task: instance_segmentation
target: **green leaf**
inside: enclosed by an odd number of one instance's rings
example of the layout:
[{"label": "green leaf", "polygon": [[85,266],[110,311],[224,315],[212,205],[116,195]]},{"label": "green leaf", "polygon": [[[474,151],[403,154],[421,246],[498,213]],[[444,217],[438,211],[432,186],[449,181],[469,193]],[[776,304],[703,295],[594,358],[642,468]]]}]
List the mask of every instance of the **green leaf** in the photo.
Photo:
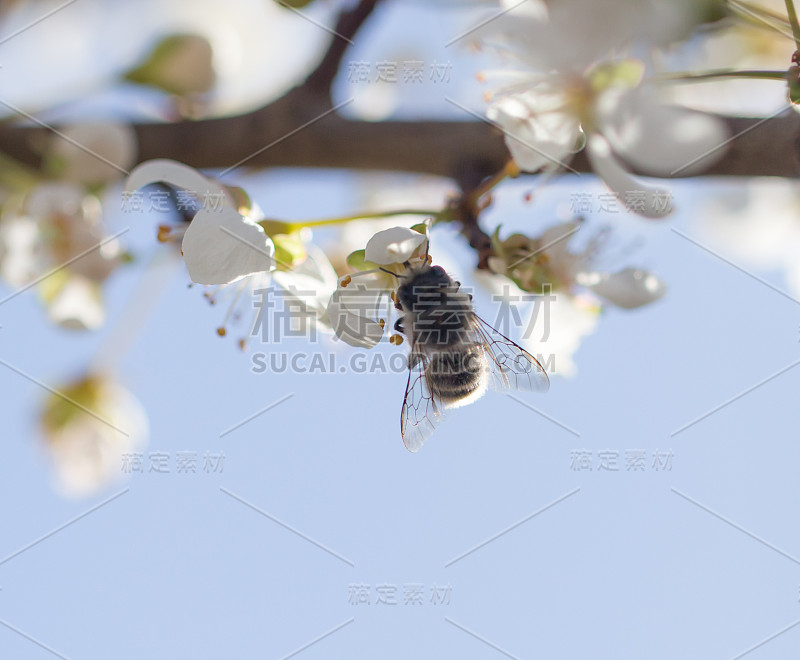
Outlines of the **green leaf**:
[{"label": "green leaf", "polygon": [[166,37],[157,44],[143,63],[124,75],[124,79],[136,83],[159,88],[167,92],[180,96],[207,92],[213,87],[215,80],[213,65],[213,52],[210,42],[203,36],[192,34],[175,34]]},{"label": "green leaf", "polygon": [[305,246],[298,236],[294,234],[278,234],[271,237],[275,247],[275,259],[278,270],[288,271],[303,262],[307,257],[307,252]]},{"label": "green leaf", "polygon": [[275,0],[276,3],[281,6],[286,8],[287,7],[297,9],[301,9],[311,4],[312,0]]},{"label": "green leaf", "polygon": [[365,250],[361,249],[353,252],[346,259],[348,265],[355,271],[359,271],[374,270],[378,268],[378,265],[365,259]]}]

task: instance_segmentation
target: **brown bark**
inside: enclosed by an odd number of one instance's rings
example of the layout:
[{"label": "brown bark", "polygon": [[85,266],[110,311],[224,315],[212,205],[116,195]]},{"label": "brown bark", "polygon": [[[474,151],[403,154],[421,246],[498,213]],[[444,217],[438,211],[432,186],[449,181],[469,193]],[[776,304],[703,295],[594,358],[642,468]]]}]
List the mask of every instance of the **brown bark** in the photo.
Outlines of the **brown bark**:
[{"label": "brown bark", "polygon": [[[194,167],[227,170],[239,165],[252,168],[283,167],[400,171],[443,176],[474,185],[499,171],[510,158],[501,132],[490,124],[478,121],[399,121],[369,122],[346,120],[331,109],[330,88],[350,41],[375,8],[380,0],[364,0],[339,18],[331,44],[324,58],[303,84],[271,104],[247,114],[199,121],[183,121],[165,124],[137,124],[135,128],[139,141],[138,163],[158,157],[174,159]],[[702,172],[683,170],[675,176],[774,176],[796,178],[800,175],[800,117],[789,109],[783,116],[767,118],[720,117],[732,138],[725,148],[722,158]],[[0,125],[0,151],[34,168],[41,164],[39,147],[46,142],[49,130],[38,126]],[[590,172],[585,156],[579,153],[569,165],[579,172]]]}]

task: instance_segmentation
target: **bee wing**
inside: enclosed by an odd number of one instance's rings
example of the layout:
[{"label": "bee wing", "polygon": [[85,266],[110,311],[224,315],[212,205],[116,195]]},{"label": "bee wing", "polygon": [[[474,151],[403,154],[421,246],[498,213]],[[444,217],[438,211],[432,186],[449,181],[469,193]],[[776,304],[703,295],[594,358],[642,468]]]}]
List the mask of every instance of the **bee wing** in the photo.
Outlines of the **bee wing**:
[{"label": "bee wing", "polygon": [[428,362],[426,354],[413,348],[409,357],[409,374],[401,414],[401,433],[405,447],[412,452],[417,452],[428,438],[432,435],[442,418],[444,406],[432,393],[426,370]]},{"label": "bee wing", "polygon": [[491,384],[493,389],[500,390],[511,389],[543,393],[548,391],[550,383],[546,372],[539,362],[528,352],[493,328],[476,314],[474,314],[474,325],[487,356],[491,375]]}]

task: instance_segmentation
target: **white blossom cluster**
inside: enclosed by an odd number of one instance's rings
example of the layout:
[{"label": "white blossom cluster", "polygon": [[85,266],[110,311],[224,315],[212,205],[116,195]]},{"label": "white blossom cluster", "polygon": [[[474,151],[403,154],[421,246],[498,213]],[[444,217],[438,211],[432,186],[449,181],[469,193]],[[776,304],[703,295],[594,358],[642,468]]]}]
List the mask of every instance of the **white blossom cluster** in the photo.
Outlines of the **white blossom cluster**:
[{"label": "white blossom cluster", "polygon": [[[217,332],[225,336],[234,321],[250,313],[241,346],[261,321],[252,301],[264,289],[278,288],[304,330],[318,331],[352,346],[369,350],[385,341],[398,346],[404,339],[392,332],[398,288],[408,271],[432,260],[444,265],[449,255],[438,226],[465,226],[457,204],[470,202],[476,220],[486,226],[493,195],[505,178],[523,172],[537,175],[537,188],[563,173],[570,177],[576,154],[585,151],[586,163],[628,213],[653,220],[668,217],[676,208],[666,179],[700,173],[724,156],[731,137],[720,118],[684,104],[687,86],[675,86],[675,80],[706,75],[669,69],[725,55],[721,77],[737,74],[731,67],[761,65],[756,56],[782,51],[773,44],[777,33],[788,34],[790,51],[795,47],[788,22],[775,6],[735,0],[473,0],[462,4],[483,12],[481,21],[458,39],[495,61],[478,75],[485,86],[485,119],[502,131],[511,160],[502,172],[455,202],[443,194],[416,220],[392,219],[392,212],[325,220],[302,227],[268,217],[246,193],[182,163],[161,159],[140,163],[135,129],[121,122],[98,121],[62,126],[36,147],[42,158],[41,172],[4,160],[0,190],[0,278],[17,293],[34,290],[53,323],[72,330],[97,330],[105,320],[103,288],[116,269],[132,259],[103,216],[108,192],[123,183],[128,196],[157,183],[170,212],[183,213],[183,223],[159,227],[159,239],[178,245],[189,277],[211,303],[228,305]],[[519,341],[530,351],[555,356],[560,376],[574,375],[576,348],[596,327],[604,308],[637,309],[659,300],[666,293],[666,284],[650,271],[624,263],[600,267],[607,230],[587,229],[586,218],[531,217],[529,226],[517,231],[485,226],[487,243],[473,281],[518,312],[535,331]],[[111,374],[90,370],[63,388],[70,396],[47,400],[42,416],[42,430],[61,491],[89,494],[114,479],[120,454],[143,446],[148,431],[143,410]],[[699,222],[717,242],[746,260],[783,267],[793,296],[800,290],[796,254],[800,193],[782,183],[740,186],[729,201],[709,204]],[[221,41],[201,34],[175,34],[164,37],[147,57],[118,77],[127,83],[159,90],[171,99],[159,119],[200,118],[212,108],[240,107],[242,103],[216,94],[227,82]],[[747,23],[773,38],[768,45],[749,33],[733,44],[748,42],[753,53],[720,46],[717,35],[731,33]],[[800,69],[786,61],[787,77],[767,71],[765,77],[779,80],[794,104],[800,96]],[[335,250],[314,242],[310,225],[329,224],[340,232]],[[546,328],[531,299],[555,293]],[[360,219],[368,231],[348,232],[348,222]],[[168,202],[177,196],[198,202],[172,208]],[[581,242],[570,238],[579,230],[591,235]],[[447,63],[448,82],[459,73]],[[371,190],[372,198],[387,198],[383,190]],[[303,78],[287,72],[292,85]]]}]

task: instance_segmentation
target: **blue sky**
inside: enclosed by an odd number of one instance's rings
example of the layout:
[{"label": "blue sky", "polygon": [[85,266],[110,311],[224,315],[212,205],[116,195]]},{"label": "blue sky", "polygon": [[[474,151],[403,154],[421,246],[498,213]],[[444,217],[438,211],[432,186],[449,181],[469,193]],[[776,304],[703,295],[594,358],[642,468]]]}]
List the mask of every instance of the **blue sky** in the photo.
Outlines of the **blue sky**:
[{"label": "blue sky", "polygon": [[[418,455],[404,450],[397,426],[406,377],[396,374],[253,374],[249,356],[214,332],[223,311],[207,306],[180,266],[167,271],[146,324],[119,364],[120,377],[150,413],[149,452],[169,453],[170,474],[133,474],[93,498],[72,501],[55,494],[38,440],[36,413],[45,391],[7,368],[0,370],[5,415],[0,524],[0,649],[7,658],[283,658],[380,657],[653,658],[735,658],[783,630],[747,655],[748,659],[788,658],[800,641],[800,615],[800,528],[795,524],[800,491],[796,412],[800,369],[789,369],[675,435],[676,431],[800,360],[798,305],[756,279],[785,290],[782,272],[734,268],[671,230],[705,242],[698,225],[706,199],[731,194],[737,182],[673,183],[678,213],[660,225],[612,214],[589,217],[590,227],[610,223],[621,245],[643,241],[626,260],[657,272],[670,286],[666,298],[635,312],[609,309],[575,355],[579,373],[569,380],[555,376],[547,396],[520,395],[536,412],[497,392],[451,415]],[[0,306],[0,359],[54,387],[80,370],[112,330],[93,336],[64,334],[48,326],[31,291]],[[308,218],[358,209],[354,176],[338,173],[276,172],[248,178],[248,189],[266,211]],[[504,187],[483,222],[532,233],[552,222],[576,185],[567,178],[545,190],[533,206],[524,203],[525,181]],[[107,290],[111,319],[121,315],[144,264],[116,274]],[[225,453],[223,472],[176,473],[177,454],[184,451]],[[110,200],[113,226],[131,225],[132,243],[149,250],[156,220],[119,214]],[[434,245],[469,278],[470,254],[451,231],[435,232]],[[597,456],[600,451],[619,452],[619,471],[597,470]],[[645,470],[625,470],[626,451],[645,451]],[[575,451],[592,452],[593,470],[573,470]],[[671,470],[653,469],[655,451],[672,453]],[[375,602],[394,588],[396,605]],[[224,433],[284,397],[285,402]],[[404,601],[422,588],[422,603]]]}]

